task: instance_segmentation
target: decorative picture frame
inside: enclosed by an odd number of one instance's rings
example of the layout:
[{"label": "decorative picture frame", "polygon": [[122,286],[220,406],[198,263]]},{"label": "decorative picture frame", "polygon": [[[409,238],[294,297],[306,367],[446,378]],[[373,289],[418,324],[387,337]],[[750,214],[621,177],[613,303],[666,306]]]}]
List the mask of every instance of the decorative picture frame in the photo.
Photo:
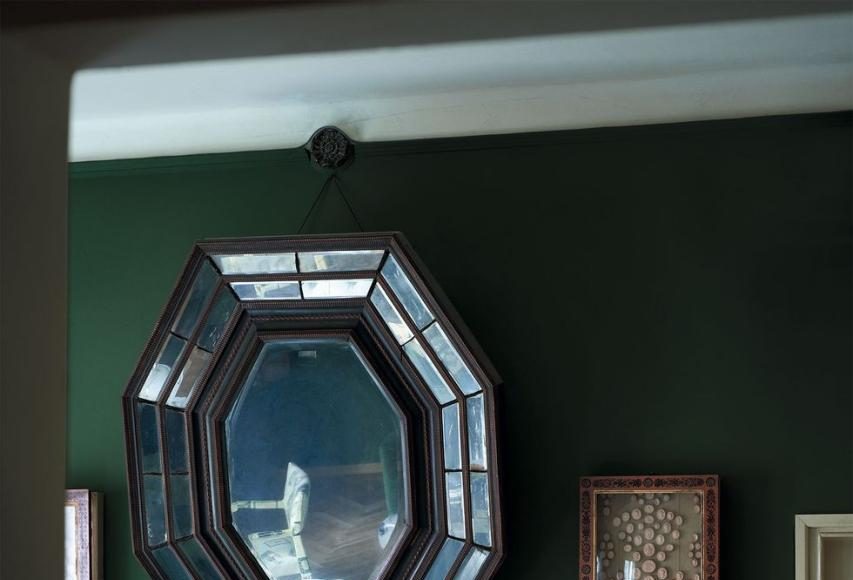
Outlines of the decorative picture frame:
[{"label": "decorative picture frame", "polygon": [[64,576],[65,580],[102,580],[103,573],[101,547],[102,519],[102,494],[85,489],[70,489],[65,491],[65,553]]},{"label": "decorative picture frame", "polygon": [[719,477],[715,475],[643,475],[639,476],[593,476],[580,478],[579,580],[719,580]]}]

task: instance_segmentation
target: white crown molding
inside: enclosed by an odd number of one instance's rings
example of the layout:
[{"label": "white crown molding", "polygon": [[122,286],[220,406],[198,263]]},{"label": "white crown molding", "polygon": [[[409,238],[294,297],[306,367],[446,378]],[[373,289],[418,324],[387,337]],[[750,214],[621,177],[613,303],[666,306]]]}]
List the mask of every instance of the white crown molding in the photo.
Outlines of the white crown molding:
[{"label": "white crown molding", "polygon": [[336,124],[357,140],[393,140],[551,130],[832,111],[853,108],[853,13],[714,23],[401,47],[82,70],[73,80],[69,147],[72,161],[282,148],[302,145],[319,126]]}]

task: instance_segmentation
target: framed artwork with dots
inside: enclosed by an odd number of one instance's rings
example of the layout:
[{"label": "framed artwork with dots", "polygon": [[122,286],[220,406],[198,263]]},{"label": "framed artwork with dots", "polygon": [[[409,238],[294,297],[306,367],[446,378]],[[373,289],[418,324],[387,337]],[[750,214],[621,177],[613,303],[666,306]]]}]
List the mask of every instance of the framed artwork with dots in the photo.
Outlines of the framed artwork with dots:
[{"label": "framed artwork with dots", "polygon": [[580,480],[580,535],[579,580],[719,580],[719,477],[715,475],[696,475],[650,476],[605,476],[585,477]]}]

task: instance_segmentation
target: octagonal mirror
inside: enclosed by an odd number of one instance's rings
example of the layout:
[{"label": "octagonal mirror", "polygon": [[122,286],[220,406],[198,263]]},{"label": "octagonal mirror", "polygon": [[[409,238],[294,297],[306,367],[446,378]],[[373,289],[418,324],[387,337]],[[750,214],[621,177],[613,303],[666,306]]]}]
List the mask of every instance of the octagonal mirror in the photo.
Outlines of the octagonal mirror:
[{"label": "octagonal mirror", "polygon": [[196,245],[124,394],[124,404],[134,546],[141,563],[154,578],[185,579],[355,580],[392,579],[467,580],[492,577],[503,556],[497,452],[495,441],[495,388],[501,381],[400,233],[338,236],[304,236],[204,241]]},{"label": "octagonal mirror", "polygon": [[407,484],[404,473],[405,445],[401,428],[406,420],[355,345],[344,338],[302,338],[265,343],[225,421],[228,486],[233,526],[270,578],[297,576],[308,571],[320,578],[375,578],[386,551],[390,552],[408,521]]}]

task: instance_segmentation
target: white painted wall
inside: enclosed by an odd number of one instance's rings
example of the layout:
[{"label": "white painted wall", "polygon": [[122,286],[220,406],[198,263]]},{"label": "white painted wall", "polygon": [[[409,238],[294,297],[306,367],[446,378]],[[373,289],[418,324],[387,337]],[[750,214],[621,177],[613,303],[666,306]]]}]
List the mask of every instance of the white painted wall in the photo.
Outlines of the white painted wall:
[{"label": "white painted wall", "polygon": [[0,296],[0,579],[62,579],[63,561],[63,512],[65,472],[67,268],[67,136],[69,83],[72,69],[51,59],[28,42],[25,35],[5,34],[0,39],[0,71],[2,75],[0,106]]}]

